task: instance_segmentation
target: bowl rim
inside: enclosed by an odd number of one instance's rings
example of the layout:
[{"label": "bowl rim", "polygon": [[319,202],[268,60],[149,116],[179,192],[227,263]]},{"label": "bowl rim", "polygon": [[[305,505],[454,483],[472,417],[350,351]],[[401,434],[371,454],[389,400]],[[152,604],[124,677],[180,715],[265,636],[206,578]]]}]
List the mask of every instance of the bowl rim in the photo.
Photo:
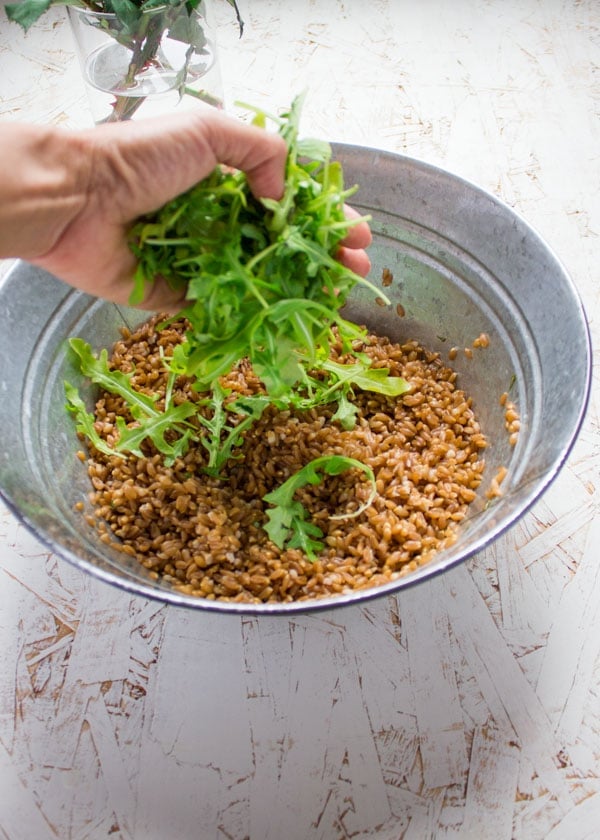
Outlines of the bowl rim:
[{"label": "bowl rim", "polygon": [[[381,157],[393,162],[399,161],[416,169],[463,186],[467,191],[484,197],[505,214],[513,217],[519,224],[554,260],[581,320],[583,344],[585,348],[585,373],[578,411],[567,440],[549,468],[528,482],[529,487],[518,507],[471,544],[457,553],[450,548],[440,552],[439,559],[389,583],[315,599],[289,602],[245,603],[206,599],[163,588],[156,588],[134,577],[121,576],[84,559],[37,526],[0,485],[0,497],[11,512],[30,534],[49,550],[80,570],[131,595],[146,598],[163,604],[196,611],[251,616],[270,615],[293,615],[329,611],[363,604],[376,599],[395,595],[440,575],[477,554],[516,524],[541,497],[555,480],[567,461],[582,428],[590,402],[593,366],[593,350],[589,323],[581,295],[563,263],[541,234],[519,213],[498,197],[469,180],[451,171],[418,158],[373,147],[336,142],[331,142],[332,150],[336,158],[359,153]],[[4,289],[14,275],[28,269],[26,261],[17,259],[0,278],[0,301]]]}]

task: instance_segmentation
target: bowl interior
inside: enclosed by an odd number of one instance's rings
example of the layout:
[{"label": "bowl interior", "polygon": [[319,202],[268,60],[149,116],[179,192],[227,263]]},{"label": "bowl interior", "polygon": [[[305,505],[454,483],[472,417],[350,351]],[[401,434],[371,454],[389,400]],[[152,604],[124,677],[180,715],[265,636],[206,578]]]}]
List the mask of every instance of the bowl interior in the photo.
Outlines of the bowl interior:
[{"label": "bowl interior", "polygon": [[[50,548],[83,569],[135,593],[192,608],[251,613],[295,612],[354,603],[406,587],[440,572],[476,552],[516,521],[552,480],[564,462],[580,428],[589,395],[591,359],[588,329],[580,300],[566,272],[546,245],[524,221],[492,196],[442,170],[408,158],[361,147],[337,145],[333,151],[344,167],[347,183],[361,184],[352,204],[372,217],[371,278],[392,302],[381,307],[360,287],[347,305],[347,317],[395,340],[416,339],[448,361],[450,348],[459,348],[452,365],[459,374],[459,384],[470,396],[488,442],[484,483],[455,544],[413,574],[386,586],[308,603],[273,605],[227,604],[186,596],[155,580],[134,560],[102,544],[74,505],[87,499],[90,487],[86,470],[75,454],[81,447],[64,406],[64,381],[79,385],[82,379],[66,350],[66,338],[80,335],[97,350],[113,345],[121,326],[133,327],[147,317],[145,313],[100,301],[70,289],[49,275],[25,263],[18,263],[0,284],[0,310],[5,328],[0,338],[1,388],[0,492],[24,523]],[[516,446],[510,444],[500,397],[506,391],[520,413],[521,429]],[[500,467],[508,468],[502,496],[490,503],[484,494]],[[489,346],[464,352],[482,332],[489,336]]]}]

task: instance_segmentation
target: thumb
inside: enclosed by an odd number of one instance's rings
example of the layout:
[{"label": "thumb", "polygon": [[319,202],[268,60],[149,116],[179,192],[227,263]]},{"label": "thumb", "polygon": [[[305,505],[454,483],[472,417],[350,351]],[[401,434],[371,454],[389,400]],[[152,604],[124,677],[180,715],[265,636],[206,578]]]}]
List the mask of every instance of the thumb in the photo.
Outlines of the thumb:
[{"label": "thumb", "polygon": [[151,212],[192,187],[213,171],[217,164],[223,164],[245,171],[250,188],[257,197],[280,198],[283,192],[287,147],[282,138],[263,129],[245,123],[207,106],[206,108],[173,114],[168,117],[102,125],[89,130],[88,140],[93,144],[95,161],[99,162],[94,192],[98,189],[109,199],[114,210],[117,204],[119,218],[126,223],[142,213]]},{"label": "thumb", "polygon": [[[218,163],[222,163],[245,172],[251,190],[256,197],[279,199],[283,193],[285,164],[287,153],[287,146],[282,138],[255,126],[246,124],[213,110],[212,114],[203,119],[199,134],[210,149]],[[199,135],[198,141],[202,142]]]}]

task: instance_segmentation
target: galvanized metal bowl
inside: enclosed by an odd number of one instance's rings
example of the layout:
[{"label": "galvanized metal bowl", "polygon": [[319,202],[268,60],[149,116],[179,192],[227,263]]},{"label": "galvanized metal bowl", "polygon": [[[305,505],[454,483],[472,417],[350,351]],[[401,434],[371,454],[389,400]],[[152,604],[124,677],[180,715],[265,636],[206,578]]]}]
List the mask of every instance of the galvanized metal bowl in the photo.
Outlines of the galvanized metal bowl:
[{"label": "galvanized metal bowl", "polygon": [[[137,562],[101,543],[74,504],[86,499],[90,488],[86,468],[74,454],[80,447],[70,418],[66,414],[63,381],[81,381],[65,349],[65,339],[79,334],[97,349],[113,344],[121,325],[135,326],[146,314],[103,302],[74,291],[47,274],[25,263],[18,263],[1,284],[0,385],[0,493],[19,518],[46,546],[84,571],[130,592],[193,609],[256,614],[288,613],[341,606],[392,593],[443,572],[478,551],[512,525],[530,507],[559,472],[577,436],[587,405],[591,374],[590,341],[584,311],[570,278],[548,247],[524,221],[496,198],[445,171],[412,159],[362,147],[336,145],[334,154],[343,164],[347,182],[361,185],[353,203],[359,211],[373,215],[372,280],[379,283],[386,268],[394,280],[385,290],[393,305],[380,308],[360,288],[348,306],[348,317],[394,339],[416,338],[447,360],[450,347],[467,348],[483,332],[489,336],[489,346],[469,358],[461,351],[452,363],[459,374],[459,385],[470,394],[490,447],[486,450],[486,479],[455,544],[413,574],[385,586],[321,600],[278,605],[243,605],[209,601],[184,595],[151,577]],[[521,429],[517,445],[511,447],[499,396],[508,390],[520,413]],[[508,468],[502,496],[490,505],[484,491],[502,465]]]}]

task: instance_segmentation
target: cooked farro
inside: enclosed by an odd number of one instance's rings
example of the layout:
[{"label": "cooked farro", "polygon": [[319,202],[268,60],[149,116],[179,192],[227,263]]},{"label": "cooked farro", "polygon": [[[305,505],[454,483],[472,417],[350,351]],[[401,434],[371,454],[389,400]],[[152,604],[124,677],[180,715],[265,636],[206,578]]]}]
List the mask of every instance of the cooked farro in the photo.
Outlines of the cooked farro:
[{"label": "cooked farro", "polygon": [[[411,385],[410,391],[397,399],[357,390],[355,400],[360,410],[356,428],[347,432],[331,421],[332,410],[325,408],[302,413],[269,408],[245,436],[239,459],[228,462],[225,481],[205,476],[206,450],[198,442],[169,468],[147,443],[147,458],[106,456],[91,449],[88,463],[93,511],[86,516],[105,542],[110,541],[179,591],[206,598],[245,602],[283,602],[312,599],[383,584],[411,572],[456,539],[456,530],[481,484],[485,441],[468,397],[456,385],[456,373],[415,341],[398,344],[370,335],[362,348],[378,367],[389,367],[392,375],[405,377]],[[314,457],[335,452],[363,461],[374,470],[378,494],[373,504],[356,518],[332,519],[331,515],[356,510],[370,490],[356,470],[326,479],[322,484],[303,488],[297,495],[324,534],[325,549],[316,562],[310,562],[298,549],[278,549],[263,530],[266,504],[261,499]],[[181,321],[158,331],[156,317],[132,333],[124,332],[112,355],[113,367],[133,372],[135,386],[148,393],[164,393],[166,378],[161,352],[168,356],[185,331]],[[97,430],[110,444],[117,438],[116,415],[125,413],[121,398],[103,392],[96,405]],[[257,393],[262,386],[244,361],[222,381],[236,393]],[[188,380],[179,379],[174,400],[198,399]],[[332,347],[332,357],[343,361],[340,346]]]}]

